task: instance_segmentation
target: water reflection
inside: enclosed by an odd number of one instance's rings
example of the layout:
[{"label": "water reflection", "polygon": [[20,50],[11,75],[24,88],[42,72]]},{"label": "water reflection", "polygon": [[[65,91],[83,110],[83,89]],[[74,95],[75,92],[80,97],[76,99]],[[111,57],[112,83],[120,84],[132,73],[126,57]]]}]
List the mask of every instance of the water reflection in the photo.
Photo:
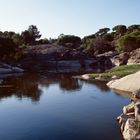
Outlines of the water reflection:
[{"label": "water reflection", "polygon": [[90,81],[86,81],[86,83],[94,85],[102,91],[105,91],[106,92],[110,90],[106,84],[106,82],[97,80],[88,80]]},{"label": "water reflection", "polygon": [[[59,86],[60,90],[67,91],[66,93],[76,93],[76,91],[78,91],[82,89],[83,84],[85,81],[80,80],[76,79],[71,76],[60,74],[62,75],[49,75],[31,74],[26,74],[24,75],[5,78],[2,84],[1,86],[0,84],[0,99],[9,97],[14,96],[15,96],[20,99],[25,98],[29,98],[34,102],[39,101],[41,96],[42,91],[41,93],[40,87],[44,87],[48,88],[53,85],[56,84]],[[105,83],[97,81],[90,81],[86,82],[89,84],[93,84],[103,91],[107,91],[109,90]],[[74,92],[71,92],[72,91]]]},{"label": "water reflection", "polygon": [[[112,139],[116,140],[120,139],[119,130],[115,121],[117,116],[121,111],[124,105],[128,104],[128,100],[123,97],[121,98],[115,95],[106,87],[104,83],[96,81],[92,82],[82,81],[77,79],[73,79],[71,75],[67,75],[27,74],[21,76],[11,77],[5,78],[2,86],[9,86],[7,87],[0,87],[0,99],[2,100],[0,103],[0,140],[13,140],[26,139],[33,140],[37,139],[52,140],[66,140],[103,140],[104,138],[109,140]],[[17,98],[22,99],[22,101],[18,101]],[[31,102],[28,101],[30,98]]]},{"label": "water reflection", "polygon": [[9,97],[14,95],[15,96],[20,99],[24,98],[25,97],[31,98],[32,101],[39,101],[41,93],[38,88],[38,82],[37,82],[38,80],[36,76],[30,75],[23,75],[25,76],[15,77],[9,77],[5,79],[4,80],[4,81],[0,88],[0,99]]},{"label": "water reflection", "polygon": [[66,78],[63,74],[61,81],[60,79],[59,87],[63,90],[66,91],[64,90],[69,91],[73,91],[80,90],[82,88],[83,82],[77,79],[70,77],[66,76]]}]

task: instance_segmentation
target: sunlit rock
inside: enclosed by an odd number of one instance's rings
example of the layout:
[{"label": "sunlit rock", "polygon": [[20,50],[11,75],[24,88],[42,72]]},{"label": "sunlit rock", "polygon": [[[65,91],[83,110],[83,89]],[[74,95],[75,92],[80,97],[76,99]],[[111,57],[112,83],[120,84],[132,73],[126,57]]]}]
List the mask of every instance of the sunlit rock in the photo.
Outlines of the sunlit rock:
[{"label": "sunlit rock", "polygon": [[125,114],[134,112],[134,102],[132,102],[132,103],[128,105],[123,107],[123,113]]},{"label": "sunlit rock", "polygon": [[135,120],[140,122],[140,102],[138,103],[136,103],[135,106]]}]

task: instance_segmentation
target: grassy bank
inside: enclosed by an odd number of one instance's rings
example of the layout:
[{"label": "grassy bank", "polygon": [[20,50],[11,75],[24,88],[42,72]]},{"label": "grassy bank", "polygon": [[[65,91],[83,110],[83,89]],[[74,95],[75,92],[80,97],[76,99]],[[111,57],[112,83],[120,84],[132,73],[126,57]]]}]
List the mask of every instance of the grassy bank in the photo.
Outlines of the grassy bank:
[{"label": "grassy bank", "polygon": [[92,78],[100,77],[105,79],[109,79],[113,76],[116,75],[122,77],[123,77],[130,74],[134,73],[140,70],[140,65],[138,64],[134,64],[136,65],[129,65],[121,66],[117,66],[110,70],[103,73],[94,74],[90,74],[88,75]]}]

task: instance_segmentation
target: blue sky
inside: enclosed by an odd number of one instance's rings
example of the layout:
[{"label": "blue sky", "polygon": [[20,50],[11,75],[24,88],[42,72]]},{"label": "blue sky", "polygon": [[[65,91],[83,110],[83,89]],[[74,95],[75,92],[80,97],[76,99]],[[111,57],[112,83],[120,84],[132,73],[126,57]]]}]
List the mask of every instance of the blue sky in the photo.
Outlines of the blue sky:
[{"label": "blue sky", "polygon": [[30,24],[36,25],[41,32],[43,36],[48,38],[50,37],[54,38],[61,34],[61,33],[65,34],[69,34],[76,35],[83,37],[83,36],[95,33],[99,28],[108,27],[112,28],[114,26],[118,24],[123,24],[127,25],[136,24],[140,24],[140,10],[139,8],[140,4],[140,0],[0,0],[0,30],[4,31],[4,30],[20,32],[28,28]]}]

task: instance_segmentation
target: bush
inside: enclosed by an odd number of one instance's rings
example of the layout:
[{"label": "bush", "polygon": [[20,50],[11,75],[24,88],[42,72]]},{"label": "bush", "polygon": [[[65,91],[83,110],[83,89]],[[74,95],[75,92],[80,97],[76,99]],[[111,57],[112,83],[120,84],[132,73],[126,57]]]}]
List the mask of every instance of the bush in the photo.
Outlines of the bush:
[{"label": "bush", "polygon": [[16,45],[13,41],[12,39],[0,37],[0,59],[8,59],[12,57],[13,57],[13,56],[16,51]]},{"label": "bush", "polygon": [[129,52],[135,49],[140,48],[140,33],[138,30],[137,32],[133,32],[125,35],[118,39],[117,42],[117,48],[116,49],[118,52],[123,51]]},{"label": "bush", "polygon": [[72,48],[76,48],[80,47],[81,43],[82,42],[80,37],[75,36],[71,35],[63,35],[59,37],[57,41],[58,44],[61,45],[65,46],[66,47]]}]

